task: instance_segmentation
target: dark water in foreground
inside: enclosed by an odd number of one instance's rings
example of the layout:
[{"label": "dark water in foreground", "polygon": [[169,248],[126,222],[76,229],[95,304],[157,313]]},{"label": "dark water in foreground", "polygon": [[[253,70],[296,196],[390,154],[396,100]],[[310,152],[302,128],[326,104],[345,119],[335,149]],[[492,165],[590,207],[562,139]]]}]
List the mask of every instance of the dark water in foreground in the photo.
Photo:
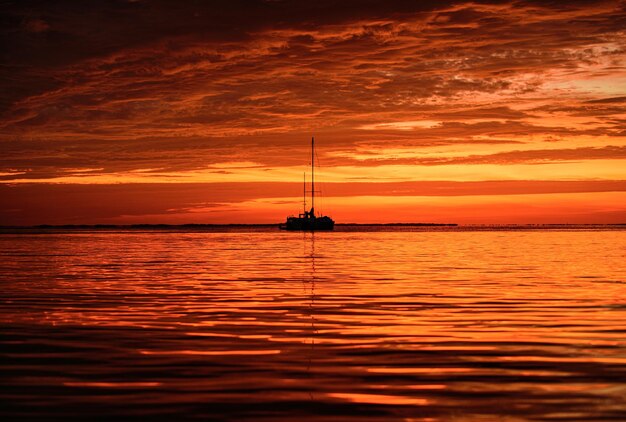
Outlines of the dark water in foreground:
[{"label": "dark water in foreground", "polygon": [[389,231],[302,234],[272,231],[211,233],[131,232],[98,232],[0,235],[0,324],[1,420],[349,420],[360,421],[417,420],[421,421],[626,420],[626,231],[423,231],[417,232]]}]

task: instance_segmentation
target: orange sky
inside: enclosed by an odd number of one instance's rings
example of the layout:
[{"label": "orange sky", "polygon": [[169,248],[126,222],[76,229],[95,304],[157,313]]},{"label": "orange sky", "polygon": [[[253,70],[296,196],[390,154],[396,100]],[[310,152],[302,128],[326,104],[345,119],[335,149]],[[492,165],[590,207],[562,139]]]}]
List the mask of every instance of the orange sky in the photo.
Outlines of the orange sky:
[{"label": "orange sky", "polygon": [[307,168],[310,136],[316,135],[323,195],[319,209],[341,222],[565,223],[626,223],[626,4],[622,1],[538,2],[357,1],[331,2],[262,1],[179,3],[153,1],[63,3],[17,2],[3,9],[0,120],[0,224],[173,223],[278,222],[301,209],[302,174]]}]

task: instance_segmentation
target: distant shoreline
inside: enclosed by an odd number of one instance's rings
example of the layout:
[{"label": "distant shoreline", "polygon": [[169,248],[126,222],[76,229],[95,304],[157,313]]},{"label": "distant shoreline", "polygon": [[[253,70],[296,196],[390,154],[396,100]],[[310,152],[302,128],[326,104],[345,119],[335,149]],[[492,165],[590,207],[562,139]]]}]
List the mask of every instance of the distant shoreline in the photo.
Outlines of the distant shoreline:
[{"label": "distant shoreline", "polygon": [[[137,229],[186,228],[220,228],[239,227],[244,228],[249,227],[253,228],[272,227],[279,227],[279,223],[266,223],[252,224],[238,223],[216,224],[205,224],[192,223],[188,224],[130,224],[126,225],[104,224],[76,224],[54,225],[45,224],[24,226],[11,226],[1,225],[0,229]],[[451,226],[455,227],[459,225],[455,223],[361,223],[339,223],[335,226],[426,226],[428,227]]]},{"label": "distant shoreline", "polygon": [[[158,232],[190,232],[253,231],[265,232],[274,230],[278,231],[279,223],[259,224],[244,224],[234,223],[230,224],[132,224],[128,225],[100,224],[88,225],[84,224],[52,225],[47,224],[27,226],[0,226],[0,234],[12,234],[27,233],[38,234],[68,232],[87,232],[91,231],[114,232],[118,231],[131,232],[143,232],[147,231]],[[521,231],[564,230],[568,231],[583,230],[626,230],[626,223],[594,224],[560,224],[556,223],[548,224],[474,224],[462,225],[455,223],[373,223],[369,224],[357,223],[339,223],[334,226],[336,232],[381,231],[457,231],[461,232],[470,231]]]}]

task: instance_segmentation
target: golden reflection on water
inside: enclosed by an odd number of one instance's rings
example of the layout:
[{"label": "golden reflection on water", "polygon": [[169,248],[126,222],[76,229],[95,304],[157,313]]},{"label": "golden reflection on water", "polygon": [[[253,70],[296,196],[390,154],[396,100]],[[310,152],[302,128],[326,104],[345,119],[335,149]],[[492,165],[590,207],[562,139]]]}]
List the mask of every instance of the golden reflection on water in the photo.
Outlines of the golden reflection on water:
[{"label": "golden reflection on water", "polygon": [[391,405],[397,404],[400,405],[426,405],[430,403],[427,399],[419,398],[397,396],[376,394],[341,393],[329,393],[327,397],[343,399],[353,402],[362,403],[369,403]]},{"label": "golden reflection on water", "polygon": [[578,418],[584,420],[626,420],[626,269],[624,263],[626,231],[587,231],[468,232],[460,231],[305,233],[263,232],[248,233],[108,232],[0,236],[0,274],[4,281],[0,321],[5,329],[0,353],[7,386],[1,394],[12,402],[8,416],[37,418],[47,414],[59,418],[96,408],[112,418],[130,414],[155,418],[172,414],[237,420],[263,418],[291,420],[322,417],[359,420],[461,420]]},{"label": "golden reflection on water", "polygon": [[269,355],[281,353],[281,350],[211,350],[182,350],[160,351],[154,351],[142,350],[138,352],[145,355],[216,355],[220,356],[237,355]]}]

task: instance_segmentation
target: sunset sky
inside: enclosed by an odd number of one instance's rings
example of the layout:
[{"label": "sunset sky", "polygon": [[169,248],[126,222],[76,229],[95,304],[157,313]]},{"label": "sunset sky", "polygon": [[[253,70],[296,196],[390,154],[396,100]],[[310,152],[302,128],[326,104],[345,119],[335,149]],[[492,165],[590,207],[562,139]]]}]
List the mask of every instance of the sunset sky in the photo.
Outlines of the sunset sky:
[{"label": "sunset sky", "polygon": [[275,223],[302,210],[302,176],[308,165],[310,136],[316,138],[322,194],[319,210],[339,222],[562,223],[626,223],[626,1],[279,1],[2,1],[0,55],[0,225],[125,223]]}]

